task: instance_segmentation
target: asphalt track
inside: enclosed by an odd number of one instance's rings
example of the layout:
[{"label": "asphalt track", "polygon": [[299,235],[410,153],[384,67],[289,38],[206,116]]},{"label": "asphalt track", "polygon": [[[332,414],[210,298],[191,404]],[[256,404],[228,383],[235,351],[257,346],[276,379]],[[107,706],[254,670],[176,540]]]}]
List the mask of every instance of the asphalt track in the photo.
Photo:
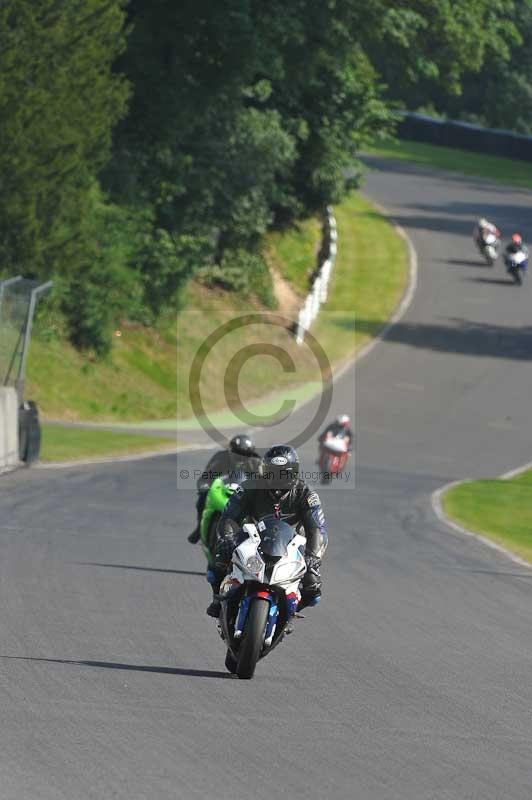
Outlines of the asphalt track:
[{"label": "asphalt track", "polygon": [[[419,253],[420,285],[410,312],[356,370],[357,489],[322,492],[331,534],[325,567],[325,602],[299,622],[293,636],[259,666],[251,683],[228,678],[223,669],[224,652],[212,621],[203,614],[208,598],[201,553],[184,541],[193,519],[191,493],[175,491],[175,459],[168,457],[133,463],[55,471],[26,471],[0,479],[0,791],[2,800],[219,798],[373,800],[524,800],[531,795],[532,620],[532,574],[470,539],[449,533],[433,518],[430,492],[453,478],[497,474],[531,458],[532,288],[509,286],[501,267],[482,267],[470,243],[471,222],[480,212],[493,219],[509,234],[515,226],[531,238],[532,194],[455,176],[430,174],[410,166],[374,161],[367,192],[388,207],[410,234]],[[352,370],[337,383],[333,410],[354,410]],[[190,467],[204,463],[205,452],[187,455]],[[307,465],[313,463],[313,443],[300,449]]]}]

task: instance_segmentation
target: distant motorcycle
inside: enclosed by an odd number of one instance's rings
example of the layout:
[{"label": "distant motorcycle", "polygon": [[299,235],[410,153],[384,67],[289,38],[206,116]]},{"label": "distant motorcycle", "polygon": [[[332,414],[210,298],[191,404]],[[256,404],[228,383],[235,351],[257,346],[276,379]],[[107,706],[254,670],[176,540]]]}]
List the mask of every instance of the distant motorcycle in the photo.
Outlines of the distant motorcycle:
[{"label": "distant motorcycle", "polygon": [[499,255],[501,244],[500,238],[491,232],[488,232],[479,244],[479,250],[485,259],[487,264],[491,266],[495,263]]},{"label": "distant motorcycle", "polygon": [[528,255],[522,251],[518,251],[514,253],[505,253],[505,263],[507,271],[511,276],[517,285],[522,285],[528,266]]},{"label": "distant motorcycle", "polygon": [[218,626],[219,633],[227,647],[225,666],[232,673],[243,679],[249,679],[253,677],[258,660],[268,655],[282,640],[289,630],[288,626],[296,613],[301,596],[298,585],[306,572],[305,552],[306,538],[285,522],[273,517],[266,517],[256,523],[243,524],[242,533],[243,539],[232,553],[232,570],[223,581],[220,588],[221,611]]},{"label": "distant motorcycle", "polygon": [[341,473],[345,467],[349,456],[349,450],[347,438],[341,435],[334,435],[329,432],[320,445],[319,464],[322,484],[330,483],[332,479]]}]

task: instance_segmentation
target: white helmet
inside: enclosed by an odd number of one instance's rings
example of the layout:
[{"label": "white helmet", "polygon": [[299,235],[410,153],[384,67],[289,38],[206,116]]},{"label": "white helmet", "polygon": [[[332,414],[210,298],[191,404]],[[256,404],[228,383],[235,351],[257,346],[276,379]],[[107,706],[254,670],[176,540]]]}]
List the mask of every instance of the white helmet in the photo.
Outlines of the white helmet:
[{"label": "white helmet", "polygon": [[337,416],[337,423],[341,425],[345,428],[349,427],[350,423],[350,419],[348,415],[344,414]]},{"label": "white helmet", "polygon": [[478,222],[478,226],[481,228],[485,228],[488,227],[489,223],[488,222],[485,218],[480,218]]}]

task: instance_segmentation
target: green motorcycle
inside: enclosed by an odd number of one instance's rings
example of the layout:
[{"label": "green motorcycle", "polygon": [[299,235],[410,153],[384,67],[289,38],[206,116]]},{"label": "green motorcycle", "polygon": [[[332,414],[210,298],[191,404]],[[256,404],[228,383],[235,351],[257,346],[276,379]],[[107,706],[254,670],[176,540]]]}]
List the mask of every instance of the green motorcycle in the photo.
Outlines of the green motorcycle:
[{"label": "green motorcycle", "polygon": [[215,479],[210,486],[207,496],[203,513],[201,518],[200,529],[200,539],[202,547],[208,563],[208,568],[212,569],[214,564],[217,536],[217,527],[221,516],[230,497],[234,492],[238,488],[239,484],[230,480],[229,476],[222,476]]}]

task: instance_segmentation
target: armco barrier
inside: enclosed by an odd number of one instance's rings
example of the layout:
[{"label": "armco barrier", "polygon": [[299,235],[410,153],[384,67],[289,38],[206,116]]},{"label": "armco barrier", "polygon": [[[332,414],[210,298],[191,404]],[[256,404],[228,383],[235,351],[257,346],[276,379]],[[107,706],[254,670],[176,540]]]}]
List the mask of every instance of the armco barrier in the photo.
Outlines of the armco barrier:
[{"label": "armco barrier", "polygon": [[467,150],[479,153],[501,156],[526,161],[532,161],[532,137],[526,136],[503,130],[489,129],[463,122],[436,119],[425,115],[410,112],[402,114],[397,129],[397,133],[400,138]]},{"label": "armco barrier", "polygon": [[320,305],[327,300],[329,282],[337,251],[337,236],[336,221],[331,207],[327,207],[326,226],[326,257],[315,274],[311,290],[304,303],[299,313],[295,334],[297,344],[302,344],[306,331],[317,316],[319,312]]},{"label": "armco barrier", "polygon": [[16,465],[19,460],[18,419],[18,404],[17,393],[14,387],[0,387],[0,472],[4,469]]}]

